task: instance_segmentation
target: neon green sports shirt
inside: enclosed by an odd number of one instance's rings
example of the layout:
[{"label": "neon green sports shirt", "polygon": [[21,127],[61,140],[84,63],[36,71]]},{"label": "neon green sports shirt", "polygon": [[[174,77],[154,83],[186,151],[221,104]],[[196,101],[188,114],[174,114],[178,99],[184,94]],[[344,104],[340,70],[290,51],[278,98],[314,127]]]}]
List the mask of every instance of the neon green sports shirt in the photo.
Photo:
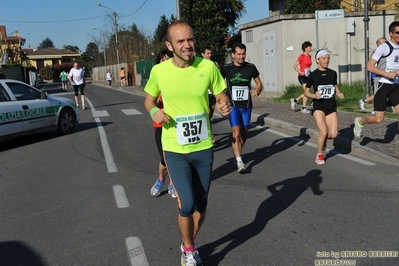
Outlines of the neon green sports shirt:
[{"label": "neon green sports shirt", "polygon": [[220,72],[212,61],[204,59],[200,57],[195,57],[194,63],[190,66],[186,68],[177,68],[170,59],[154,66],[151,71],[149,80],[145,87],[145,92],[154,97],[158,97],[161,92],[164,106],[164,111],[170,118],[170,122],[163,125],[162,136],[162,142],[163,150],[184,154],[204,150],[212,147],[211,130],[209,116],[209,108],[208,88],[216,96],[225,90],[225,82]]}]

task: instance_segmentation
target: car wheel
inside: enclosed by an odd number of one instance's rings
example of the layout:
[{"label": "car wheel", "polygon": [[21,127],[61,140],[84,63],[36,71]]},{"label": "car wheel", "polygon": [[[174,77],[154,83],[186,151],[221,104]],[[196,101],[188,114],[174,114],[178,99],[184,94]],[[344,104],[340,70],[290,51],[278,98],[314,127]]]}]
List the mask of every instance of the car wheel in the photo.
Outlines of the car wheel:
[{"label": "car wheel", "polygon": [[61,111],[61,112],[58,123],[58,132],[63,135],[72,133],[73,132],[75,127],[76,121],[75,115],[73,110],[69,108],[66,108]]}]

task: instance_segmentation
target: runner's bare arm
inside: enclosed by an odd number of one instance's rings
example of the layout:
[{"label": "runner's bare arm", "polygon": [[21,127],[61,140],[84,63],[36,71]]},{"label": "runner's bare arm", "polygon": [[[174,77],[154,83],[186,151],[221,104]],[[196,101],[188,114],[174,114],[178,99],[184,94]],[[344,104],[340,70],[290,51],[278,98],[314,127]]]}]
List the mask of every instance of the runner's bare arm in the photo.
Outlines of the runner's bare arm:
[{"label": "runner's bare arm", "polygon": [[154,97],[147,93],[146,96],[144,103],[144,105],[145,109],[149,112],[151,117],[153,121],[160,124],[165,123],[169,123],[169,117],[163,111],[158,108],[156,104],[157,104],[158,97]]},{"label": "runner's bare arm", "polygon": [[231,104],[229,99],[227,95],[223,92],[215,96],[216,98],[216,104],[217,108],[222,116],[226,116],[230,114],[231,112]]},{"label": "runner's bare arm", "polygon": [[262,90],[263,85],[262,84],[260,77],[259,76],[255,78],[254,79],[256,86],[255,90],[251,90],[251,94],[254,98],[255,97],[259,96]]}]

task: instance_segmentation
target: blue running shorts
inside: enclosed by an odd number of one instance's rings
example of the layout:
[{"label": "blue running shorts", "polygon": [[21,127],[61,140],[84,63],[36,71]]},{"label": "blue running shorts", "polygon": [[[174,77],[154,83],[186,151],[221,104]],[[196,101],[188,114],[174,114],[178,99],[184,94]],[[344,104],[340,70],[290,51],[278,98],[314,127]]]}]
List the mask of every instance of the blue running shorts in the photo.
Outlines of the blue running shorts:
[{"label": "blue running shorts", "polygon": [[239,126],[243,127],[248,128],[251,118],[252,108],[242,108],[232,107],[232,111],[229,116],[229,119],[231,127]]}]

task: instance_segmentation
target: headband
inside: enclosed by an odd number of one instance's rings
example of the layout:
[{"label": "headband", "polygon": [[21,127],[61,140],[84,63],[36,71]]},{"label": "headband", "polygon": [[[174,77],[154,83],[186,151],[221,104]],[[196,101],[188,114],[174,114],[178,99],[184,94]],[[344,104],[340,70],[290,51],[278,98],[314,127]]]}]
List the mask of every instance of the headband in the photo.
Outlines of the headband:
[{"label": "headband", "polygon": [[326,55],[330,55],[330,53],[326,50],[321,50],[317,52],[316,57],[318,60],[321,56]]}]

